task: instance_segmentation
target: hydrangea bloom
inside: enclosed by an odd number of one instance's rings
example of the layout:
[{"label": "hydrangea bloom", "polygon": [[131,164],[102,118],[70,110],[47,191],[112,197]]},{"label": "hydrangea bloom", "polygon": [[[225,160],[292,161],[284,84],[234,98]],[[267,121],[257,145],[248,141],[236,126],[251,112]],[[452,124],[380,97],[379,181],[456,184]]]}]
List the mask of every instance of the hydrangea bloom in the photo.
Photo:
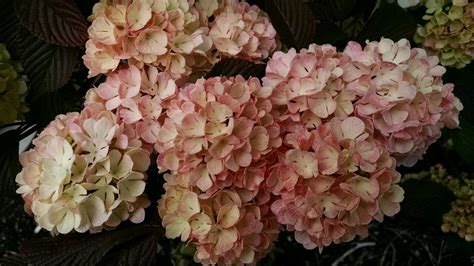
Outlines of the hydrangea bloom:
[{"label": "hydrangea bloom", "polygon": [[191,184],[196,186],[203,191],[218,189],[221,182],[225,183],[231,172],[237,172],[240,168],[249,166],[281,144],[278,127],[270,114],[272,106],[268,98],[270,91],[260,85],[259,79],[253,78],[246,80],[240,76],[233,78],[220,78],[202,79],[181,89],[177,97],[170,102],[164,121],[158,132],[158,141],[155,146],[159,153],[158,166],[161,171],[170,170],[174,173],[181,173],[190,172],[192,176]]},{"label": "hydrangea bloom", "polygon": [[166,192],[159,202],[159,213],[163,220],[163,225],[166,229],[166,236],[170,238],[180,237],[182,241],[186,241],[196,247],[195,261],[205,264],[250,264],[265,256],[272,246],[278,235],[279,225],[275,217],[270,210],[270,194],[262,190],[251,191],[230,186],[211,195],[204,194],[196,187],[191,185],[192,174],[189,172],[184,174],[167,176],[165,186]]},{"label": "hydrangea bloom", "polygon": [[214,12],[214,19],[210,24],[209,36],[212,40],[215,47],[222,57],[237,57],[252,61],[257,61],[267,58],[271,53],[277,49],[276,31],[271,24],[268,16],[255,5],[251,6],[248,3],[237,0],[224,0],[221,4],[219,9]]},{"label": "hydrangea bloom", "polygon": [[427,0],[425,4],[426,10],[426,15],[422,18],[427,21],[425,25],[420,25],[417,30],[414,39],[418,43],[420,43],[431,53],[439,56],[442,64],[446,66],[451,66],[461,68],[470,63],[474,55],[474,3],[470,3],[466,0]]},{"label": "hydrangea bloom", "polygon": [[391,216],[397,213],[400,208],[399,204],[403,199],[403,190],[396,184],[401,177],[395,170],[395,161],[378,141],[370,135],[370,130],[361,119],[354,117],[339,118],[335,117],[327,122],[323,122],[315,129],[309,129],[299,123],[287,128],[284,140],[284,147],[281,151],[279,162],[273,166],[266,184],[273,193],[280,196],[271,207],[279,222],[295,233],[295,239],[307,249],[320,248],[335,243],[352,240],[356,235],[366,235],[368,224],[374,219],[381,221],[384,215]]},{"label": "hydrangea bloom", "polygon": [[128,126],[129,134],[133,133],[148,146],[152,149],[157,140],[158,129],[160,128],[160,122],[169,103],[177,95],[177,85],[168,72],[161,72],[155,67],[149,66],[139,69],[135,66],[131,65],[118,70],[107,77],[106,81],[95,88],[90,89],[86,96],[86,106],[99,104],[104,108],[116,114],[118,120]]},{"label": "hydrangea bloom", "polygon": [[[86,54],[83,61],[90,70],[89,75],[94,76],[100,73],[105,73],[116,68],[121,60],[126,59],[130,62],[136,61],[148,64],[154,64],[164,70],[178,76],[190,71],[194,61],[206,60],[206,54],[210,49],[212,44],[208,36],[207,15],[200,5],[194,6],[194,1],[162,0],[155,0],[149,1],[139,0],[116,2],[103,0],[94,6],[93,13],[90,18],[92,24],[88,31],[90,39],[86,44]],[[185,57],[195,57],[190,60]]]},{"label": "hydrangea bloom", "polygon": [[27,90],[27,86],[23,78],[17,73],[22,70],[20,66],[11,61],[10,53],[6,49],[5,45],[0,44],[0,125],[14,121],[22,117],[23,114],[29,110],[24,103],[23,97]]},{"label": "hydrangea bloom", "polygon": [[111,112],[104,110],[99,105],[93,105],[84,109],[82,113],[70,113],[58,116],[33,142],[34,148],[22,154],[19,158],[23,168],[16,178],[19,187],[17,193],[21,194],[25,201],[25,210],[33,215],[41,228],[63,234],[68,233],[74,230],[78,232],[97,231],[104,227],[114,227],[126,220],[138,223],[144,220],[144,208],[150,204],[143,194],[145,186],[146,172],[150,163],[149,153],[140,147],[141,143],[127,135],[124,126],[116,123],[116,118]]},{"label": "hydrangea bloom", "polygon": [[399,164],[410,166],[416,163],[426,151],[428,147],[440,137],[442,127],[455,128],[459,125],[458,115],[462,108],[462,103],[453,95],[453,84],[443,84],[442,76],[445,72],[445,68],[438,65],[438,58],[434,56],[427,56],[425,50],[417,48],[411,49],[408,41],[403,39],[395,43],[388,39],[381,39],[381,42],[369,42],[363,49],[359,44],[352,42],[347,45],[343,53],[351,59],[344,67],[343,81],[347,83],[347,89],[356,93],[357,100],[354,104],[355,114],[365,120],[374,130],[374,134],[397,160]]},{"label": "hydrangea bloom", "polygon": [[[276,47],[275,31],[269,23],[267,16],[255,6],[251,7],[247,4],[236,1],[224,1],[220,4],[215,0],[150,0],[116,1],[102,0],[94,6],[93,13],[90,19],[92,24],[89,30],[89,39],[86,45],[86,53],[84,57],[84,63],[90,69],[89,76],[94,76],[100,73],[106,73],[117,68],[121,60],[128,60],[128,63],[140,66],[144,64],[153,65],[177,78],[189,75],[193,72],[205,71],[218,61],[221,56],[231,55],[259,61],[267,57]],[[212,23],[208,22],[212,19],[216,18]]]}]

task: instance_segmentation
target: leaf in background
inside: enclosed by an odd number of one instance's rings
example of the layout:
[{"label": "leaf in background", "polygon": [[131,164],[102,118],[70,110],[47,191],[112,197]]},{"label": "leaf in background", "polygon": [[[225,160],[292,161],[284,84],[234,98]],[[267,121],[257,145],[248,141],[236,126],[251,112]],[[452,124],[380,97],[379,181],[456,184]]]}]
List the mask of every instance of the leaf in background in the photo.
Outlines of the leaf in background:
[{"label": "leaf in background", "polygon": [[441,225],[443,215],[451,209],[450,203],[454,199],[454,195],[444,186],[428,180],[419,180],[411,179],[404,182],[401,185],[405,191],[405,198],[401,205],[401,210],[400,214],[410,217],[416,218],[431,224]]},{"label": "leaf in background", "polygon": [[288,47],[293,47],[298,50],[308,47],[312,43],[313,43],[316,36],[316,20],[308,4],[305,0],[265,0],[265,4],[266,10],[282,42]]},{"label": "leaf in background", "polygon": [[472,104],[474,101],[474,94],[472,78],[474,77],[474,64],[470,64],[465,67],[461,69],[451,68],[447,68],[447,73],[443,77],[443,81],[446,83],[450,82],[455,84],[454,93],[461,101],[463,104],[464,108],[460,115],[464,119],[469,123],[474,124],[474,105]]},{"label": "leaf in background", "polygon": [[323,44],[330,43],[333,45],[343,47],[348,43],[346,41],[347,37],[346,33],[338,26],[334,23],[328,22],[322,22],[318,24],[318,33],[314,41],[318,44]]},{"label": "leaf in background", "polygon": [[[132,225],[128,224],[118,229],[103,232],[95,234],[75,234],[61,235],[57,237],[28,241],[23,243],[20,248],[20,252],[27,260],[29,264],[38,265],[94,265],[99,263],[107,254],[110,250],[119,245],[124,244],[134,239],[141,238],[144,236],[153,234],[154,229],[152,226],[144,224]],[[133,249],[133,246],[129,246],[128,249]],[[134,252],[138,252],[136,248]]]},{"label": "leaf in background", "polygon": [[156,265],[157,259],[157,252],[159,248],[158,237],[154,234],[149,234],[144,236],[130,241],[123,245],[119,246],[107,254],[107,256],[100,264],[107,265],[134,265],[141,266],[152,265]]},{"label": "leaf in background", "polygon": [[21,53],[23,66],[28,79],[29,90],[28,97],[34,101],[40,96],[46,93],[50,93],[60,88],[67,83],[73,71],[76,64],[79,50],[78,48],[66,47],[59,46],[47,43],[29,34],[26,29],[21,29],[18,38],[18,45]]},{"label": "leaf in background", "polygon": [[99,3],[99,1],[95,0],[74,0],[74,1],[80,10],[82,14],[85,18],[89,17],[92,13],[93,6],[97,3]]},{"label": "leaf in background", "polygon": [[258,64],[248,61],[240,59],[223,59],[215,65],[213,67],[206,75],[206,78],[221,76],[231,77],[234,76],[241,75],[245,78],[249,78],[251,76],[260,78],[264,76],[265,72],[266,64]]},{"label": "leaf in background", "polygon": [[16,49],[15,41],[18,28],[18,20],[15,14],[14,9],[14,1],[0,1],[0,43],[6,44],[8,49],[10,53],[17,52],[13,50]]},{"label": "leaf in background", "polygon": [[67,85],[60,89],[50,93],[44,94],[40,96],[33,101],[31,101],[29,106],[30,110],[29,112],[25,114],[26,120],[32,123],[38,124],[40,128],[44,127],[58,115],[68,113],[66,112],[81,111],[83,102],[81,92],[77,91],[71,84],[67,84]]},{"label": "leaf in background", "polygon": [[16,174],[20,171],[19,156],[19,150],[20,130],[13,129],[0,134],[0,191],[1,195],[14,194],[16,189],[15,180]]},{"label": "leaf in background", "polygon": [[[358,1],[356,0],[312,0],[310,3],[314,14],[317,19],[323,21],[327,21],[331,22],[344,20],[352,15],[352,12],[356,5]],[[319,33],[319,26],[318,28],[318,35]]]},{"label": "leaf in background", "polygon": [[16,266],[19,265],[27,265],[27,263],[25,259],[20,255],[16,254],[6,254],[2,257],[4,258],[0,258],[0,265]]},{"label": "leaf in background", "polygon": [[49,43],[64,46],[69,46],[78,47],[84,45],[88,38],[87,30],[88,24],[86,20],[73,0],[16,0],[15,5],[16,13],[19,19],[21,25],[25,27],[38,38]]},{"label": "leaf in background", "polygon": [[474,124],[470,123],[465,119],[460,119],[460,128],[455,130],[453,133],[453,139],[452,137],[453,145],[454,149],[457,153],[469,166],[474,167]]},{"label": "leaf in background", "polygon": [[395,41],[404,38],[411,39],[415,33],[417,25],[415,20],[412,15],[404,10],[396,4],[386,4],[377,9],[370,17],[357,38],[360,43],[364,43],[366,40],[377,41],[382,37],[389,38]]}]

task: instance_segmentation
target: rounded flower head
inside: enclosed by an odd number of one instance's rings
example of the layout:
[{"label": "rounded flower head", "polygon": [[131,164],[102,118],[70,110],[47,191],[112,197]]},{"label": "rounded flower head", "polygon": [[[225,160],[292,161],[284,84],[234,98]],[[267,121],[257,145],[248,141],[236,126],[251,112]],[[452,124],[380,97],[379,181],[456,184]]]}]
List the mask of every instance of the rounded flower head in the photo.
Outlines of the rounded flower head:
[{"label": "rounded flower head", "polygon": [[466,0],[456,0],[452,1],[440,0],[427,0],[425,4],[426,10],[426,15],[422,18],[427,21],[426,24],[419,26],[414,37],[415,42],[420,43],[431,53],[440,57],[441,64],[458,68],[462,68],[471,62],[474,55],[474,3],[470,3]]},{"label": "rounded flower head", "polygon": [[152,145],[157,142],[157,133],[160,126],[160,121],[171,99],[175,97],[177,93],[177,87],[175,82],[167,72],[160,72],[156,67],[150,66],[139,69],[135,66],[131,65],[115,72],[109,75],[104,83],[100,84],[97,88],[93,88],[88,91],[86,98],[86,106],[93,105],[99,105],[103,108],[114,113],[120,122],[125,124],[135,135],[152,149]]},{"label": "rounded flower head", "polygon": [[24,96],[27,90],[27,86],[22,76],[17,73],[22,70],[19,65],[11,61],[10,55],[5,46],[6,45],[0,44],[0,125],[12,122],[18,119],[22,118],[23,114],[29,110],[24,103]]},{"label": "rounded flower head", "polygon": [[[160,0],[139,0],[116,2],[103,0],[94,6],[93,13],[89,19],[92,23],[88,31],[89,35],[89,40],[86,45],[86,54],[83,59],[90,71],[88,76],[94,76],[101,73],[105,73],[116,68],[121,59],[139,65],[147,64],[157,66],[160,70],[169,72],[175,77],[191,74],[191,67],[197,66],[200,61],[207,61],[206,53],[210,51],[212,44],[208,34],[208,16],[200,3],[194,6],[194,1]],[[217,4],[217,0],[211,1]],[[199,3],[208,1],[196,1]]]},{"label": "rounded flower head", "polygon": [[290,120],[296,122],[300,122],[309,128],[317,126],[320,120],[336,116],[345,117],[353,112],[352,102],[355,98],[354,93],[345,89],[345,85],[342,80],[343,70],[342,65],[349,60],[347,57],[337,53],[336,48],[330,45],[323,45],[321,46],[312,44],[308,49],[303,49],[298,53],[292,48],[286,53],[280,52],[276,52],[272,58],[268,63],[266,71],[266,75],[263,79],[263,85],[272,89],[271,101],[274,106],[274,112],[280,121]]},{"label": "rounded flower head", "polygon": [[[174,79],[183,78],[193,73],[199,73],[208,70],[223,56],[229,55],[228,51],[232,50],[231,56],[237,55],[245,59],[259,61],[269,56],[276,48],[275,32],[268,19],[256,6],[251,7],[247,4],[236,1],[224,1],[220,4],[215,0],[149,0],[113,1],[102,0],[94,6],[93,13],[89,19],[92,23],[88,31],[89,39],[86,45],[86,53],[83,58],[85,64],[89,69],[89,77],[115,70],[118,66],[121,60],[127,60],[129,64],[133,64],[138,66],[149,65],[155,66],[161,71],[168,72]],[[225,38],[232,43],[232,47],[222,42]],[[232,36],[222,36],[228,33]]]},{"label": "rounded flower head", "polygon": [[279,225],[275,217],[270,210],[270,195],[264,191],[256,192],[236,188],[231,186],[218,191],[210,196],[202,193],[198,188],[191,185],[192,173],[185,173],[177,175],[170,175],[166,177],[167,181],[165,185],[166,192],[159,201],[159,211],[168,238],[180,238],[196,247],[195,261],[204,264],[250,264],[265,256],[271,248],[278,235]]},{"label": "rounded flower head", "polygon": [[220,78],[202,79],[183,88],[175,99],[171,101],[166,113],[166,117],[157,134],[158,141],[155,146],[156,150],[160,153],[158,159],[158,166],[161,171],[170,170],[174,173],[181,173],[190,172],[193,177],[190,184],[198,186],[202,191],[215,189],[231,175],[240,169],[249,166],[281,144],[278,127],[270,114],[272,106],[268,98],[269,91],[262,87],[258,79],[254,78],[246,80],[240,76],[233,78]]},{"label": "rounded flower head", "polygon": [[403,190],[396,184],[401,177],[395,170],[395,161],[377,140],[370,135],[370,130],[361,119],[352,116],[345,118],[335,117],[321,124],[315,129],[309,129],[297,123],[287,128],[282,148],[279,151],[279,161],[272,168],[266,182],[267,188],[280,197],[270,207],[280,223],[286,226],[288,230],[295,231],[295,239],[308,249],[319,248],[335,243],[352,240],[356,235],[367,235],[367,225],[374,219],[382,220],[384,215],[392,216],[400,210],[400,203],[403,199]]},{"label": "rounded flower head", "polygon": [[264,59],[276,50],[278,46],[276,31],[271,24],[268,16],[255,5],[251,6],[248,3],[237,0],[224,0],[219,9],[214,13],[215,19],[209,24],[210,28],[209,35],[215,46],[222,56],[229,57],[239,57],[250,61]]},{"label": "rounded flower head", "polygon": [[374,130],[374,134],[397,160],[399,164],[410,166],[416,163],[426,151],[430,145],[440,137],[442,127],[455,128],[459,125],[458,115],[462,108],[461,102],[453,94],[453,84],[443,84],[442,76],[445,72],[445,68],[438,65],[438,58],[434,56],[428,56],[424,50],[417,48],[411,49],[408,41],[403,39],[395,43],[388,39],[383,39],[379,42],[370,42],[363,49],[359,44],[350,42],[343,52],[352,60],[344,66],[343,78],[348,90],[352,91],[356,94],[357,100],[354,104],[355,114],[366,121]]},{"label": "rounded flower head", "polygon": [[97,231],[104,227],[114,227],[126,219],[139,224],[144,218],[144,208],[150,204],[144,194],[146,171],[149,165],[149,153],[141,148],[140,142],[129,137],[124,126],[117,124],[115,115],[96,105],[87,107],[82,113],[71,113],[60,115],[33,141],[35,147],[19,156],[23,168],[16,178],[19,187],[17,193],[21,194],[25,201],[25,210],[33,215],[41,228],[65,234],[74,230],[78,232]]}]

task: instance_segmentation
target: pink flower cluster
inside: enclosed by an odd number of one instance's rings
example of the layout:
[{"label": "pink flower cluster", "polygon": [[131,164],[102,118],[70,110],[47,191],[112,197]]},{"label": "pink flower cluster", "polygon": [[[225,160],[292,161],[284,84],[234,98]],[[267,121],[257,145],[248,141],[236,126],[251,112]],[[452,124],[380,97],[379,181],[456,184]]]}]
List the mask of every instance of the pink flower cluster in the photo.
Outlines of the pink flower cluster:
[{"label": "pink flower cluster", "polygon": [[318,124],[321,118],[327,118],[332,116],[345,117],[352,114],[362,119],[371,128],[371,132],[397,160],[399,164],[410,166],[420,159],[430,145],[437,140],[443,127],[455,128],[459,125],[458,116],[463,104],[452,94],[453,84],[443,84],[441,77],[446,69],[440,65],[437,56],[428,56],[424,50],[417,48],[411,49],[408,41],[403,39],[396,43],[388,39],[383,39],[379,42],[370,42],[363,49],[358,43],[350,42],[342,53],[336,52],[335,48],[327,45],[319,46],[312,46],[308,49],[303,49],[298,55],[293,49],[286,53],[276,52],[268,65],[264,85],[274,88],[275,92],[272,99],[275,104],[288,105],[282,114],[294,120],[293,114],[303,111],[302,122]]},{"label": "pink flower cluster", "polygon": [[422,156],[431,144],[435,142],[441,135],[441,129],[445,127],[454,128],[459,126],[458,115],[463,108],[460,100],[453,95],[453,84],[443,84],[442,76],[445,72],[445,68],[439,65],[439,59],[435,56],[427,56],[426,51],[419,48],[410,49],[409,41],[403,39],[395,43],[388,39],[383,39],[379,42],[370,42],[363,49],[358,43],[350,42],[343,52],[352,60],[344,66],[344,72],[343,81],[347,83],[347,89],[353,91],[357,97],[355,104],[355,114],[366,121],[374,130],[374,134],[397,160],[400,165],[413,166]]},{"label": "pink flower cluster", "polygon": [[160,127],[160,121],[169,103],[177,94],[178,89],[176,83],[167,72],[160,72],[156,67],[148,66],[140,70],[135,66],[131,65],[126,68],[122,68],[109,75],[104,83],[100,84],[97,88],[93,88],[88,91],[86,98],[85,105],[99,105],[103,108],[114,113],[117,117],[118,121],[127,125],[129,132],[144,142],[144,146],[151,151],[154,145],[157,141],[158,131]]},{"label": "pink flower cluster", "polygon": [[89,77],[115,70],[118,66],[121,60],[127,60],[129,64],[134,64],[140,67],[144,65],[153,65],[177,78],[188,76],[193,72],[201,72],[207,70],[223,57],[231,56],[244,58],[248,60],[259,61],[268,57],[277,47],[276,31],[271,24],[266,14],[257,7],[238,0],[225,0],[220,3],[216,0],[152,0],[112,1],[102,0],[94,6],[93,13],[90,18],[92,24],[89,29],[89,39],[86,45],[86,53],[83,58],[85,64],[89,69]]},{"label": "pink flower cluster", "polygon": [[233,57],[242,58],[251,61],[259,61],[267,58],[278,48],[277,35],[276,31],[270,22],[268,16],[255,5],[251,6],[246,2],[240,2],[237,0],[223,0],[219,8],[214,13],[214,19],[209,25],[209,36],[218,52],[220,57]]},{"label": "pink flower cluster", "polygon": [[283,144],[277,151],[278,160],[270,169],[265,180],[266,187],[277,197],[271,207],[279,222],[295,233],[296,240],[309,249],[351,240],[357,235],[367,235],[367,225],[374,219],[381,221],[384,215],[391,216],[398,212],[403,198],[403,190],[397,184],[401,176],[395,170],[397,158],[399,163],[409,165],[414,164],[440,135],[440,130],[444,127],[458,127],[458,114],[462,107],[461,102],[452,94],[453,84],[443,84],[441,78],[446,69],[438,65],[437,57],[428,57],[423,49],[411,49],[406,39],[396,43],[386,38],[379,42],[369,42],[364,49],[359,44],[351,42],[343,52],[337,52],[335,47],[328,45],[312,45],[298,53],[292,48],[287,53],[276,52],[268,63],[263,85],[271,89],[272,114],[280,128]]},{"label": "pink flower cluster", "polygon": [[252,263],[266,254],[277,237],[279,230],[279,225],[269,206],[272,201],[270,191],[265,189],[265,180],[270,164],[267,158],[275,158],[270,154],[281,145],[279,127],[275,122],[270,112],[272,108],[269,98],[271,91],[261,86],[260,81],[254,77],[248,80],[238,77],[202,79],[183,88],[169,104],[163,124],[158,133],[158,141],[155,146],[159,153],[158,166],[161,171],[171,171],[165,185],[166,193],[160,201],[159,211],[166,229],[167,236],[172,238],[181,236],[182,241],[188,241],[197,247],[195,260],[202,263],[214,264],[219,263]]},{"label": "pink flower cluster", "polygon": [[284,144],[281,150],[279,162],[273,166],[265,183],[273,193],[280,196],[271,207],[279,222],[295,233],[295,239],[308,249],[319,248],[335,243],[352,240],[357,235],[367,235],[367,226],[373,219],[382,220],[384,215],[392,216],[400,210],[400,203],[403,199],[403,190],[396,184],[401,176],[395,169],[395,161],[377,140],[373,139],[363,121],[356,117],[342,118],[336,117],[319,125],[317,129],[309,129],[299,124],[291,126],[285,134]]},{"label": "pink flower cluster", "polygon": [[149,152],[141,148],[141,142],[129,136],[123,125],[117,124],[115,115],[97,105],[86,107],[81,113],[70,113],[58,116],[33,142],[34,148],[22,154],[19,159],[24,169],[17,175],[16,181],[20,186],[17,191],[25,201],[25,211],[33,214],[39,226],[47,230],[65,234],[74,230],[78,232],[97,231],[103,228],[114,228],[126,219],[138,224],[144,220],[144,210],[150,203],[144,194],[146,171],[150,165]]},{"label": "pink flower cluster", "polygon": [[[170,170],[174,173],[180,173],[190,172],[192,176],[191,184],[196,186],[202,191],[208,191],[212,192],[228,185],[231,172],[236,172],[241,168],[248,167],[275,148],[281,144],[278,127],[270,114],[272,107],[268,97],[271,92],[265,88],[261,87],[259,80],[255,78],[246,80],[240,76],[239,77],[202,79],[181,89],[176,99],[172,100],[167,110],[167,115],[162,126],[158,131],[158,141],[155,146],[159,153],[158,166],[161,171]],[[259,185],[258,183],[245,183],[244,187],[251,190]]]},{"label": "pink flower cluster", "polygon": [[[34,142],[36,148],[22,155],[23,170],[17,177],[27,210],[33,213],[41,227],[63,233],[74,230],[81,232],[115,226],[122,221],[141,222],[148,202],[143,195],[150,151],[158,152],[157,164],[160,172],[166,172],[165,193],[159,202],[159,213],[168,238],[180,238],[196,247],[195,261],[207,264],[241,264],[254,263],[269,251],[282,225],[295,233],[295,239],[309,249],[351,240],[357,235],[366,235],[368,223],[397,213],[405,195],[398,183],[401,175],[395,170],[396,164],[411,165],[420,159],[430,145],[438,139],[443,127],[456,128],[462,105],[453,94],[453,84],[443,84],[441,77],[446,70],[438,64],[438,57],[428,56],[423,49],[411,49],[407,40],[370,42],[364,47],[351,41],[342,53],[330,45],[312,45],[300,51],[275,52],[268,63],[263,85],[258,78],[220,77],[201,79],[178,88],[178,79],[222,57],[239,57],[249,60],[260,60],[270,56],[277,47],[275,33],[266,16],[257,8],[236,0],[226,0],[218,4],[216,0],[156,0],[104,1],[95,6],[87,52],[85,59],[93,75],[110,71],[106,81],[88,92],[83,112],[59,116]],[[127,59],[130,66],[118,66],[121,59]]]}]

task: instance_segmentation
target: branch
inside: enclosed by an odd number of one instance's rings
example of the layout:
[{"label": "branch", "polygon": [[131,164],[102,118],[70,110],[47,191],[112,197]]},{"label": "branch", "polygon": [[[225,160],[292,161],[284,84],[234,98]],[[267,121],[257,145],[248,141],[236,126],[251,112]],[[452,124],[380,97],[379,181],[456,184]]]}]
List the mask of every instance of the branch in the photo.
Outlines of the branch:
[{"label": "branch", "polygon": [[357,243],[356,246],[355,246],[347,251],[340,257],[331,264],[331,266],[337,266],[348,256],[353,253],[357,250],[361,248],[373,246],[377,245],[376,244],[375,242],[364,242],[362,243]]}]

